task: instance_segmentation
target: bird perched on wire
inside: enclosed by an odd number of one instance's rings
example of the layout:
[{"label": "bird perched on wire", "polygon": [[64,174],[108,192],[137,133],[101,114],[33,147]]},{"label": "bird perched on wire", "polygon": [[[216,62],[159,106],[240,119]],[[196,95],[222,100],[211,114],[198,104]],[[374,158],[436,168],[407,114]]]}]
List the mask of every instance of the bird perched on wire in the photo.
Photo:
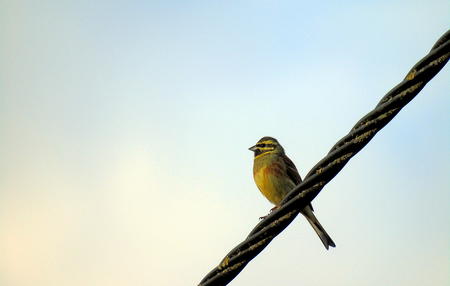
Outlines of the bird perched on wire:
[{"label": "bird perched on wire", "polygon": [[[254,159],[253,174],[255,183],[261,192],[269,201],[275,205],[273,210],[279,207],[282,200],[296,185],[300,184],[302,180],[293,162],[287,157],[283,148],[275,138],[269,137],[263,137],[253,146],[249,148],[254,154]],[[327,250],[330,246],[335,248],[335,244],[314,215],[312,205],[308,204],[301,212],[312,226]]]}]

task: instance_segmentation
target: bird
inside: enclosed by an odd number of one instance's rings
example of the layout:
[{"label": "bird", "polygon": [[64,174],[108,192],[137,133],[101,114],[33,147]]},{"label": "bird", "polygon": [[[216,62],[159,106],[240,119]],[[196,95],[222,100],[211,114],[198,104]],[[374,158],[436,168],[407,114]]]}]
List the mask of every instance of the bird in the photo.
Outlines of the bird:
[{"label": "bird", "polygon": [[[261,193],[275,206],[271,211],[277,209],[280,205],[283,199],[294,187],[302,182],[301,177],[296,167],[286,154],[281,144],[274,137],[265,136],[258,141],[255,145],[248,149],[254,152],[253,176],[256,184]],[[301,211],[302,215],[306,218],[321,240],[327,251],[330,247],[335,247],[336,245],[315,216],[313,212],[313,208],[310,203]]]}]

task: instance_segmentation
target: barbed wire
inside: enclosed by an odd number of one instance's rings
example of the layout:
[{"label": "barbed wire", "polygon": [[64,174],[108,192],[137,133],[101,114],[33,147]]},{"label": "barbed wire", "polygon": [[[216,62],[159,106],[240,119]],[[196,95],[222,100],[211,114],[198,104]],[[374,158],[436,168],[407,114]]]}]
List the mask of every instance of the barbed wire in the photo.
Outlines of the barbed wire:
[{"label": "barbed wire", "polygon": [[380,101],[375,108],[357,122],[350,132],[336,143],[325,157],[314,166],[301,183],[294,188],[283,200],[280,207],[255,226],[246,239],[229,252],[217,267],[216,267],[203,278],[198,286],[226,285],[237,276],[247,264],[255,257],[280,233],[291,223],[303,208],[307,205],[317,196],[324,186],[334,178],[353,156],[357,154],[375,135],[379,131],[394,118],[396,114],[418,94],[423,88],[446,64],[450,56],[450,29],[439,39],[428,54],[409,71],[404,80],[387,93]]}]

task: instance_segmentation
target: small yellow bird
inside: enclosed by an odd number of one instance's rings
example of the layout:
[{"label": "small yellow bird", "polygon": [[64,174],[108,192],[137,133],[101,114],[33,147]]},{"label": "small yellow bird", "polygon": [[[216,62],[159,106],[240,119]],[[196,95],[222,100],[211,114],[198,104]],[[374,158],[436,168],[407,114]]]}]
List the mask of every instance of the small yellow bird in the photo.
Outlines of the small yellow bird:
[{"label": "small yellow bird", "polygon": [[[275,138],[269,137],[263,137],[253,146],[249,148],[254,154],[254,159],[253,174],[255,183],[263,195],[276,206],[271,210],[278,208],[283,199],[296,185],[300,184],[302,180],[293,162],[287,157],[283,148]],[[314,215],[312,205],[308,204],[301,212],[312,226],[327,250],[330,246],[335,248],[335,244]]]}]

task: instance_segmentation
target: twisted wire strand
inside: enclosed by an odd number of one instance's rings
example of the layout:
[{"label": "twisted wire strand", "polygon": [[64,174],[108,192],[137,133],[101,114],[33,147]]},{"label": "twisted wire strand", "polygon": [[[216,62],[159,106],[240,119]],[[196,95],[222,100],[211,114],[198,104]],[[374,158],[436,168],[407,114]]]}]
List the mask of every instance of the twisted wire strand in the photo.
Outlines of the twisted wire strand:
[{"label": "twisted wire strand", "polygon": [[312,201],[329,181],[334,178],[352,157],[358,153],[375,135],[379,131],[394,118],[396,114],[418,94],[423,88],[446,64],[450,56],[450,29],[438,40],[429,53],[410,70],[402,82],[389,91],[380,101],[374,109],[357,122],[350,132],[336,143],[325,157],[314,166],[301,183],[294,188],[283,200],[280,207],[255,226],[246,239],[229,252],[217,267],[216,267],[203,278],[198,286],[226,285],[237,276],[247,264],[255,257],[280,233],[292,222],[302,209]]}]

